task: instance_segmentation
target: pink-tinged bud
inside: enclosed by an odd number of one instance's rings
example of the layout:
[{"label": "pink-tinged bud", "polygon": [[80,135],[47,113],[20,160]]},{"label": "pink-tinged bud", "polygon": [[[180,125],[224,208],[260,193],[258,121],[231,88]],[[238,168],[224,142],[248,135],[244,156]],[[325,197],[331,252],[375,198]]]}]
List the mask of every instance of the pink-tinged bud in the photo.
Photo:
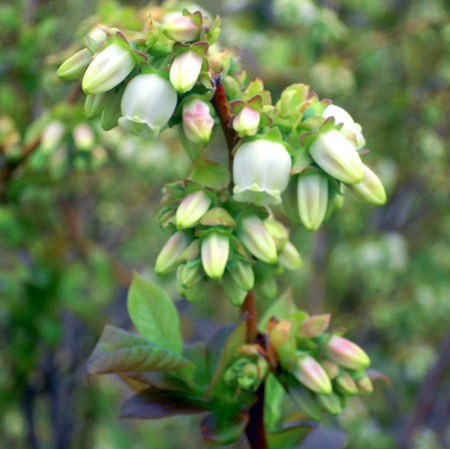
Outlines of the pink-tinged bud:
[{"label": "pink-tinged bud", "polygon": [[292,271],[296,271],[300,269],[303,265],[301,257],[299,253],[292,243],[288,241],[285,246],[281,253],[279,254],[278,258],[278,262],[286,269]]},{"label": "pink-tinged bud", "polygon": [[183,122],[183,130],[186,137],[189,141],[196,143],[205,143],[209,142],[214,124],[214,120],[210,112],[208,104],[200,100],[196,99],[186,102],[183,106],[182,114]]},{"label": "pink-tinged bud", "polygon": [[196,225],[207,211],[211,204],[211,198],[207,194],[200,190],[185,197],[179,206],[176,213],[176,223],[179,230],[192,227]]},{"label": "pink-tinged bud", "polygon": [[340,336],[332,336],[326,345],[325,349],[327,357],[333,361],[346,368],[354,370],[365,370],[370,364],[370,360],[367,354],[358,346],[352,342]]},{"label": "pink-tinged bud", "polygon": [[328,360],[322,360],[321,363],[329,378],[332,380],[338,375],[339,371],[339,365],[336,363],[332,361]]},{"label": "pink-tinged bud", "polygon": [[75,143],[76,147],[81,150],[88,150],[93,147],[95,143],[95,139],[94,134],[91,128],[84,124],[79,124],[73,131],[73,136]]},{"label": "pink-tinged bud", "polygon": [[314,392],[322,394],[328,394],[332,392],[332,385],[325,371],[322,367],[313,357],[308,355],[304,356],[301,356],[296,360],[292,374],[295,376],[298,381]]},{"label": "pink-tinged bud", "polygon": [[366,375],[363,375],[365,376],[359,378],[355,381],[358,388],[359,393],[363,395],[370,395],[373,391],[373,384],[370,378]]},{"label": "pink-tinged bud", "polygon": [[170,80],[175,90],[180,93],[184,93],[192,89],[196,82],[200,74],[203,62],[203,57],[199,54],[192,50],[189,50],[175,57],[170,68]]},{"label": "pink-tinged bud", "polygon": [[217,279],[221,278],[225,269],[229,254],[229,236],[216,232],[211,232],[202,240],[201,247],[201,255],[203,267],[206,273],[210,278]]},{"label": "pink-tinged bud", "polygon": [[232,125],[234,129],[239,135],[241,137],[248,136],[252,136],[257,133],[260,122],[260,112],[250,107],[246,106],[233,118]]},{"label": "pink-tinged bud", "polygon": [[166,243],[157,258],[155,268],[156,273],[161,275],[166,274],[173,270],[177,267],[178,263],[178,258],[185,248],[189,245],[190,241],[189,237],[184,233],[184,232],[180,231],[172,235]]},{"label": "pink-tinged bud", "polygon": [[297,186],[297,194],[299,215],[303,224],[307,230],[314,231],[318,229],[322,223],[326,214],[328,202],[328,180],[325,174],[318,172],[308,172],[299,176]]},{"label": "pink-tinged bud", "polygon": [[274,348],[277,350],[287,343],[290,337],[291,325],[290,321],[285,319],[281,320],[270,329],[269,334],[270,341]]},{"label": "pink-tinged bud", "polygon": [[246,248],[257,258],[269,264],[276,263],[277,259],[277,252],[275,243],[272,237],[258,216],[254,215],[245,217],[240,223],[238,230],[238,236]]},{"label": "pink-tinged bud", "polygon": [[330,314],[324,314],[322,315],[317,315],[309,317],[302,321],[300,327],[299,336],[306,338],[312,338],[320,335],[324,333],[329,326],[330,318]]},{"label": "pink-tinged bud", "polygon": [[347,186],[349,191],[358,198],[362,200],[370,203],[376,205],[381,205],[385,204],[386,200],[386,195],[384,187],[380,180],[377,176],[370,168],[363,164],[364,171],[364,175],[363,179],[360,183]]},{"label": "pink-tinged bud", "polygon": [[282,144],[263,139],[259,139],[254,141],[244,143],[238,148],[233,161],[233,177],[235,186],[233,191],[236,201],[243,202],[252,202],[258,205],[275,205],[281,203],[281,194],[286,188],[289,181],[292,164],[290,155]]},{"label": "pink-tinged bud", "polygon": [[48,153],[53,151],[57,149],[60,144],[65,132],[65,128],[62,122],[58,121],[53,121],[47,125],[44,129],[42,133],[41,140],[41,148],[44,153]]},{"label": "pink-tinged bud", "polygon": [[198,40],[200,37],[201,29],[199,25],[190,17],[186,16],[181,16],[172,19],[166,22],[163,27],[163,31],[166,36],[170,39],[181,42],[190,42]]},{"label": "pink-tinged bud", "polygon": [[180,255],[178,259],[180,263],[186,262],[197,258],[200,254],[200,241],[199,239],[195,239],[186,247]]},{"label": "pink-tinged bud", "polygon": [[56,73],[59,78],[65,80],[74,80],[80,78],[84,73],[91,61],[91,54],[87,49],[83,49],[72,56],[65,61],[58,69]]},{"label": "pink-tinged bud", "polygon": [[309,147],[309,152],[314,161],[327,173],[331,176],[347,184],[354,184],[362,181],[364,174],[363,165],[359,156],[354,146],[338,130],[332,130],[327,132],[319,134]]},{"label": "pink-tinged bud", "polygon": [[358,393],[358,390],[354,380],[353,379],[350,374],[344,371],[343,371],[336,377],[334,381],[338,390],[342,393],[346,395],[354,395]]},{"label": "pink-tinged bud", "polygon": [[116,86],[125,79],[135,66],[136,62],[130,51],[117,44],[113,43],[99,53],[89,65],[83,77],[82,86],[84,92],[90,95],[108,91]]},{"label": "pink-tinged bud", "polygon": [[336,393],[326,394],[328,395],[318,394],[317,398],[320,404],[325,410],[334,415],[338,415],[342,410],[341,402],[339,397]]},{"label": "pink-tinged bud", "polygon": [[142,74],[133,78],[126,87],[122,98],[121,105],[122,116],[119,120],[119,124],[129,132],[136,135],[149,138],[158,136],[161,131],[165,128],[176,107],[177,101],[177,95],[175,91],[167,80],[160,76],[155,74]]}]

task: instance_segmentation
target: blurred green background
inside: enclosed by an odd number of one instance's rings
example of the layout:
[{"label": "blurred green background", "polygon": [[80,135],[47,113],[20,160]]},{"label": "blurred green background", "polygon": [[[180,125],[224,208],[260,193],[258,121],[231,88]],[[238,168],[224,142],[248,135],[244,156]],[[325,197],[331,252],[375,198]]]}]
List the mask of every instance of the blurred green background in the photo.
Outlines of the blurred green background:
[{"label": "blurred green background", "polygon": [[[106,322],[125,328],[130,326],[126,311],[126,287],[133,269],[165,286],[175,299],[182,316],[183,332],[187,339],[207,337],[220,325],[237,319],[238,313],[220,294],[194,306],[177,297],[174,276],[155,278],[152,266],[167,234],[158,227],[157,212],[163,184],[185,176],[191,164],[178,143],[176,131],[167,131],[162,142],[150,143],[128,137],[115,130],[105,133],[89,122],[88,144],[74,130],[84,123],[81,100],[71,105],[61,103],[74,86],[58,81],[54,72],[62,60],[80,48],[83,36],[97,22],[138,30],[142,17],[135,9],[148,5],[143,1],[55,0],[18,0],[0,2],[0,315],[0,449],[130,449],[209,448],[198,432],[199,418],[173,418],[157,422],[118,421],[119,402],[130,393],[113,377],[87,382],[82,368]],[[291,282],[297,304],[312,313],[331,311],[334,327],[347,327],[350,336],[369,352],[374,366],[391,377],[392,389],[380,384],[369,398],[354,398],[339,419],[329,419],[328,426],[345,428],[350,449],[444,449],[450,447],[450,187],[449,167],[450,67],[450,6],[445,0],[204,0],[197,4],[223,18],[222,45],[238,45],[250,76],[261,76],[276,101],[281,90],[291,83],[306,82],[318,94],[347,109],[363,128],[370,154],[364,157],[384,181],[389,199],[385,206],[377,209],[351,199],[314,235],[299,227],[290,230],[306,264],[299,274],[287,275],[279,283],[279,293]],[[49,123],[63,124],[64,140],[43,142],[26,160],[22,152]],[[210,148],[217,159],[223,150],[219,131]],[[6,160],[23,162],[6,176]]]}]

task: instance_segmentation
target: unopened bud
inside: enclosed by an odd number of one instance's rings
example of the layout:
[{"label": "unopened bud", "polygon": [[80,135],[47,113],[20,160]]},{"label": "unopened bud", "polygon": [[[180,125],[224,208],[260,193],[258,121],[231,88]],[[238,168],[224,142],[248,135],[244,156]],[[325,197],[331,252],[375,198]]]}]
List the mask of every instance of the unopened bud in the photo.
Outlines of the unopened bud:
[{"label": "unopened bud", "polygon": [[332,380],[338,375],[339,371],[339,365],[336,363],[332,361],[328,360],[322,360],[321,363],[329,378]]},{"label": "unopened bud", "polygon": [[180,282],[183,287],[188,288],[198,283],[202,279],[203,275],[201,265],[200,263],[188,263],[184,265],[184,266],[182,271],[180,275]]},{"label": "unopened bud", "polygon": [[334,381],[338,390],[342,393],[348,395],[354,395],[358,393],[358,390],[354,380],[353,379],[350,374],[345,371],[342,371],[335,379]]},{"label": "unopened bud", "polygon": [[317,395],[318,400],[321,405],[325,410],[334,415],[338,415],[342,410],[341,402],[339,397],[338,395],[334,393],[329,393],[331,394],[321,394]]},{"label": "unopened bud", "polygon": [[247,249],[257,258],[269,264],[276,263],[277,259],[277,254],[275,242],[259,217],[255,215],[251,215],[244,218],[240,223],[238,230],[238,236]]},{"label": "unopened bud", "polygon": [[210,112],[208,104],[200,100],[197,99],[186,102],[183,106],[182,114],[183,122],[183,130],[186,137],[189,141],[196,143],[206,143],[210,140],[211,134],[214,124],[214,120]]},{"label": "unopened bud", "polygon": [[370,378],[366,375],[363,375],[365,376],[359,378],[355,381],[358,388],[359,393],[364,395],[368,395],[372,393],[373,391],[373,384]]},{"label": "unopened bud", "polygon": [[84,113],[89,119],[93,119],[101,115],[108,103],[108,93],[98,93],[100,94],[87,95],[84,105]]},{"label": "unopened bud", "polygon": [[247,290],[240,288],[231,275],[228,272],[223,275],[221,283],[223,287],[225,295],[232,305],[237,307],[242,305],[247,295]]},{"label": "unopened bud", "polygon": [[295,247],[292,243],[288,241],[285,246],[281,253],[279,254],[278,258],[278,262],[286,269],[292,271],[296,271],[300,269],[303,265],[301,257],[299,253]]},{"label": "unopened bud", "polygon": [[129,132],[136,135],[144,137],[157,137],[167,124],[173,113],[176,107],[177,101],[177,94],[168,81],[160,76],[155,74],[141,74],[132,79],[125,89],[121,103],[122,116],[119,120],[119,124]]},{"label": "unopened bud", "polygon": [[97,26],[92,29],[87,35],[88,39],[87,40],[88,45],[91,41],[94,43],[98,45],[106,41],[107,40],[107,36],[105,32],[101,28],[101,27],[97,25]]},{"label": "unopened bud", "polygon": [[312,338],[320,335],[325,332],[328,327],[330,320],[330,314],[319,315],[311,316],[303,320],[300,326],[300,330],[299,332],[301,337],[308,338]]},{"label": "unopened bud", "polygon": [[84,124],[79,124],[73,131],[73,136],[75,143],[76,147],[81,150],[87,150],[91,149],[94,145],[95,141],[94,134],[91,128]]},{"label": "unopened bud", "polygon": [[84,73],[87,68],[91,62],[91,54],[87,49],[83,49],[73,55],[64,62],[58,69],[56,73],[59,78],[65,80],[74,80],[80,78]]},{"label": "unopened bud", "polygon": [[248,136],[252,136],[257,133],[260,121],[260,112],[248,106],[244,106],[244,107],[234,118],[232,122],[233,127],[240,137]]},{"label": "unopened bud", "polygon": [[177,92],[182,93],[186,92],[192,89],[196,82],[202,69],[203,59],[201,55],[192,50],[189,50],[175,57],[170,69],[170,81]]},{"label": "unopened bud", "polygon": [[106,97],[106,103],[100,118],[100,124],[103,129],[107,131],[117,126],[121,113],[120,107],[122,94],[122,90],[116,92],[114,91],[107,92],[105,95]]},{"label": "unopened bud", "polygon": [[58,121],[53,121],[47,125],[44,129],[42,133],[41,140],[41,148],[44,153],[49,153],[56,149],[60,145],[63,135],[64,137],[65,128],[62,122]]},{"label": "unopened bud", "polygon": [[335,335],[330,338],[326,345],[325,349],[327,357],[333,361],[346,368],[354,370],[362,370],[367,368],[370,364],[370,360],[367,354],[357,345],[345,338]]},{"label": "unopened bud", "polygon": [[206,273],[210,278],[217,279],[221,278],[224,272],[226,264],[228,260],[229,252],[229,236],[216,232],[211,232],[202,240],[201,247],[201,255],[203,267]]},{"label": "unopened bud", "polygon": [[354,184],[361,181],[364,174],[363,165],[359,156],[354,146],[337,130],[332,130],[327,132],[319,134],[309,147],[309,152],[314,161],[327,173],[331,176],[347,184]]},{"label": "unopened bud", "polygon": [[349,191],[358,198],[364,201],[377,205],[383,205],[386,201],[386,195],[385,190],[382,183],[378,177],[370,168],[363,164],[364,176],[361,182],[357,184],[348,185]]},{"label": "unopened bud", "polygon": [[282,144],[263,139],[259,139],[254,141],[244,143],[238,148],[233,161],[233,177],[235,185],[233,192],[236,201],[243,202],[252,202],[258,205],[281,204],[281,194],[286,188],[289,182],[290,172],[292,164],[290,155]]},{"label": "unopened bud", "polygon": [[264,225],[271,235],[276,245],[278,251],[283,249],[288,241],[289,235],[288,231],[283,224],[276,220],[271,218],[267,218],[264,222]]},{"label": "unopened bud", "polygon": [[170,39],[181,42],[190,42],[195,41],[199,39],[201,30],[198,24],[191,17],[185,16],[180,16],[167,21],[163,27],[163,31],[166,36]]},{"label": "unopened bud", "polygon": [[195,239],[186,247],[180,255],[178,259],[180,263],[189,261],[197,258],[200,254],[200,241],[199,239]]},{"label": "unopened bud", "polygon": [[289,339],[291,330],[291,324],[289,320],[283,319],[277,323],[270,329],[269,334],[270,341],[274,348],[277,350],[287,343]]},{"label": "unopened bud", "polygon": [[207,194],[200,190],[185,197],[179,206],[176,213],[176,223],[178,229],[183,229],[195,226],[206,212],[211,204],[211,198]]},{"label": "unopened bud", "polygon": [[155,268],[156,273],[162,275],[168,273],[176,268],[178,262],[178,258],[185,248],[189,245],[190,241],[189,237],[184,233],[184,232],[180,231],[173,234],[166,243],[157,258]]},{"label": "unopened bud", "polygon": [[87,94],[95,94],[108,91],[116,86],[125,79],[135,66],[136,63],[130,51],[117,44],[113,43],[98,54],[88,67],[84,75],[82,83],[83,91]]},{"label": "unopened bud", "polygon": [[231,276],[238,286],[240,288],[244,290],[248,291],[252,289],[254,285],[254,273],[252,267],[250,263],[239,260],[237,260],[229,270]]},{"label": "unopened bud", "polygon": [[297,187],[298,209],[301,220],[306,229],[313,231],[317,230],[322,223],[326,215],[328,200],[328,180],[325,174],[318,172],[308,172],[299,176]]},{"label": "unopened bud", "polygon": [[292,374],[296,377],[298,381],[314,392],[324,394],[329,394],[332,390],[331,382],[322,366],[312,357],[308,355],[301,356],[296,360]]}]

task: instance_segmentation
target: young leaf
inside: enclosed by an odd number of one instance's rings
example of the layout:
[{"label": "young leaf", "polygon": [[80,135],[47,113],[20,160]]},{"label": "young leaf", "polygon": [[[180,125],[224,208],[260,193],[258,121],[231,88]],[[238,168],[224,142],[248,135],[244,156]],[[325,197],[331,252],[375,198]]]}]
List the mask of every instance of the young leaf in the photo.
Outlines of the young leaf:
[{"label": "young leaf", "polygon": [[171,299],[162,289],[139,276],[135,274],[128,296],[128,311],[133,323],[140,333],[152,343],[159,346],[170,350],[179,355],[182,355],[182,337],[179,328],[179,318],[175,307]]},{"label": "young leaf", "polygon": [[321,409],[319,405],[314,398],[310,391],[301,385],[297,383],[297,385],[292,384],[289,388],[289,393],[292,399],[295,404],[304,414],[308,416],[313,420],[318,421],[322,418],[322,414]]},{"label": "young leaf", "polygon": [[[278,381],[276,377],[272,374],[269,374],[266,380],[265,384],[265,388],[264,417],[266,426],[268,430],[275,429],[277,424],[281,417],[281,404],[286,392],[282,385]],[[278,447],[284,447],[283,445]]]},{"label": "young leaf", "polygon": [[260,332],[264,332],[267,324],[271,318],[276,317],[279,319],[287,318],[288,315],[296,311],[296,306],[292,299],[290,289],[284,293],[275,301],[271,305],[265,312],[260,321],[258,325]]},{"label": "young leaf", "polygon": [[230,174],[227,168],[215,162],[204,160],[199,160],[193,167],[190,176],[190,180],[208,188],[215,190],[220,190],[226,187],[230,181]]},{"label": "young leaf", "polygon": [[114,373],[124,373],[130,371],[138,372],[155,371],[175,370],[183,367],[191,363],[177,354],[167,349],[154,345],[144,338],[127,332],[113,326],[107,325],[101,337],[89,359],[86,367],[88,375]]},{"label": "young leaf", "polygon": [[121,409],[120,418],[155,419],[159,419],[176,415],[189,415],[203,413],[206,411],[206,405],[201,402],[201,400],[194,398],[175,392],[150,388],[126,400],[123,404]]},{"label": "young leaf", "polygon": [[201,424],[201,429],[203,437],[208,441],[221,445],[230,444],[237,441],[245,429],[249,419],[248,411],[237,408],[233,408],[229,409],[222,409],[219,411],[211,413],[204,418]]}]

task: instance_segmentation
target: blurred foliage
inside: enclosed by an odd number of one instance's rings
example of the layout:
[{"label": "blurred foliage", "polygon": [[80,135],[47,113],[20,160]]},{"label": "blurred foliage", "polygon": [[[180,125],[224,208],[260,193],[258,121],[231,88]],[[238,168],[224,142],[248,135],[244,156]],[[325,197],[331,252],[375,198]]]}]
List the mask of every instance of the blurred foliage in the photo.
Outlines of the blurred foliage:
[{"label": "blurred foliage", "polygon": [[[190,164],[170,130],[160,143],[143,142],[116,131],[104,132],[93,122],[85,122],[78,102],[62,105],[66,94],[76,99],[76,89],[56,79],[55,68],[76,49],[71,45],[99,21],[113,26],[118,18],[133,30],[138,22],[134,7],[145,7],[144,1],[111,1],[61,0],[0,2],[0,172],[4,175],[7,164],[17,166],[0,189],[0,366],[0,437],[4,448],[139,448],[151,443],[153,449],[180,447],[210,447],[191,426],[192,418],[137,423],[117,422],[118,402],[128,394],[115,380],[88,385],[83,374],[85,362],[106,322],[129,328],[124,302],[130,269],[153,278],[153,263],[167,234],[156,224],[161,185],[186,174]],[[378,211],[349,198],[340,214],[316,234],[290,229],[306,265],[299,276],[288,275],[301,306],[312,312],[333,312],[334,322],[349,327],[349,335],[368,351],[375,366],[392,378],[393,389],[378,388],[370,400],[353,399],[338,421],[348,434],[349,449],[391,449],[401,446],[421,449],[442,449],[450,446],[448,369],[431,391],[429,373],[445,354],[438,350],[450,325],[450,225],[448,168],[450,99],[450,8],[444,0],[338,0],[330,1],[308,0],[214,0],[198,2],[207,10],[224,18],[223,44],[239,46],[251,75],[262,77],[275,98],[288,83],[306,82],[321,96],[333,96],[334,102],[348,110],[360,123],[375,157],[368,156],[388,191],[389,203]],[[236,311],[225,302],[212,300],[193,305],[178,301],[184,334],[191,339],[212,334],[217,325],[236,319]],[[35,141],[43,130],[54,137],[49,125],[63,122],[64,128],[54,139]],[[156,279],[175,297],[174,275]],[[86,148],[75,131],[82,124],[91,140]],[[424,416],[420,396],[428,392],[430,410]],[[212,145],[220,159],[221,136],[215,136]],[[24,151],[34,146],[36,151],[24,158]],[[420,422],[407,427],[418,414]]]}]

